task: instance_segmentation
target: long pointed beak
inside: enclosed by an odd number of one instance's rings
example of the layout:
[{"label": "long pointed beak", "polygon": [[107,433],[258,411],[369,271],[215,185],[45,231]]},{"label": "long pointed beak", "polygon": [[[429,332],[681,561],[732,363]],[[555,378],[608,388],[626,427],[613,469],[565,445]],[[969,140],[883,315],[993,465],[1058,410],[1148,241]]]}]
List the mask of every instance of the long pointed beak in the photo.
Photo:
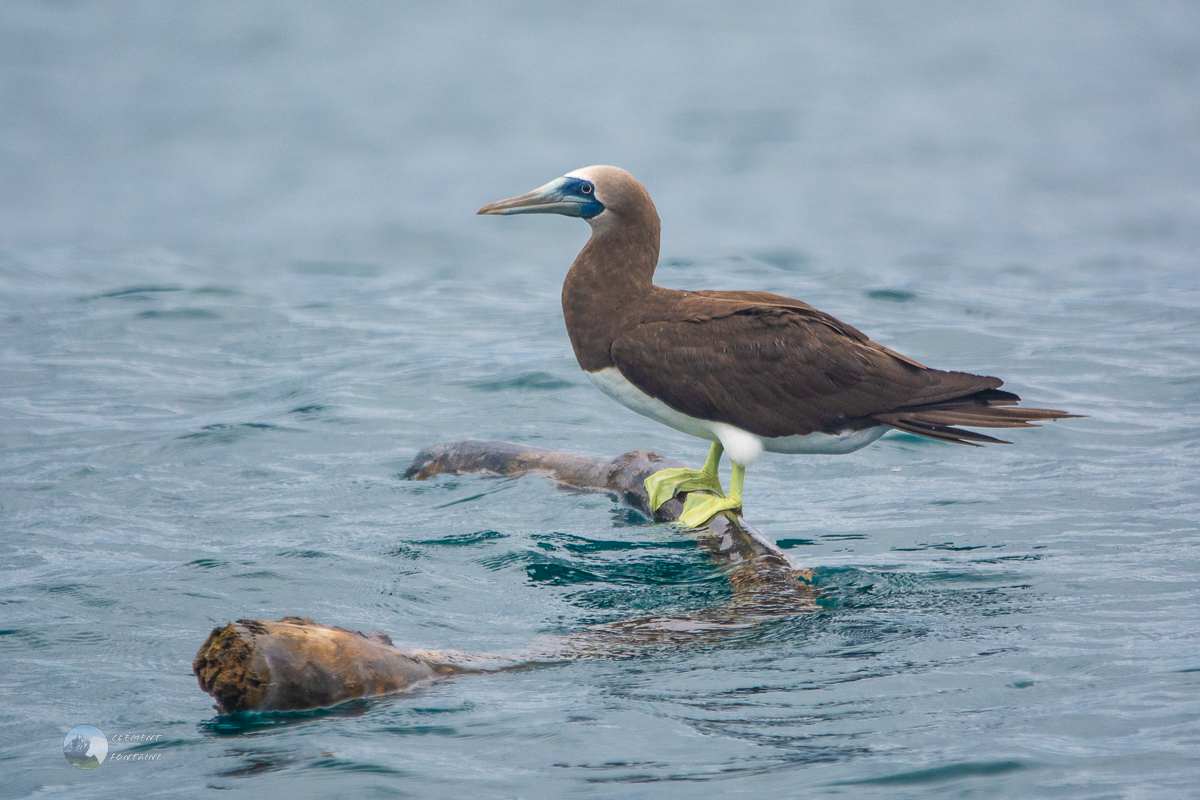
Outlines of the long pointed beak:
[{"label": "long pointed beak", "polygon": [[537,189],[519,196],[491,203],[478,211],[477,215],[507,215],[527,213],[547,213],[580,216],[582,202],[565,194],[563,190],[569,183],[565,178],[559,178]]}]

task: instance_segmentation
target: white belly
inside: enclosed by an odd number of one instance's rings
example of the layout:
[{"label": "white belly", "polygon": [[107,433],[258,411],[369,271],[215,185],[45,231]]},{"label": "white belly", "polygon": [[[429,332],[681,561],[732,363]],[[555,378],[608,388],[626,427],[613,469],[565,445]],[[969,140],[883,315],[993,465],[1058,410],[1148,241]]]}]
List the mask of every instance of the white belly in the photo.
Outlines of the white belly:
[{"label": "white belly", "polygon": [[720,442],[732,459],[745,466],[751,466],[758,461],[763,451],[794,454],[846,454],[865,447],[880,438],[890,428],[881,425],[863,430],[833,434],[816,433],[783,437],[762,437],[728,424],[694,418],[672,409],[662,402],[646,394],[631,383],[615,368],[607,368],[596,372],[585,373],[600,390],[618,402],[636,412],[677,430],[702,439]]}]

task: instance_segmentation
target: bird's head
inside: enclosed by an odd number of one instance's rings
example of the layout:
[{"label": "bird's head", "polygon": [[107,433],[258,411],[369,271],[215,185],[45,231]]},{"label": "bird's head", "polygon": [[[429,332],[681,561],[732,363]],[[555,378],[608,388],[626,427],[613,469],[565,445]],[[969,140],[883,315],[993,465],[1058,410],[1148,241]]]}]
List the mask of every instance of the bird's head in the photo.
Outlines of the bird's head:
[{"label": "bird's head", "polygon": [[657,213],[644,186],[624,170],[610,166],[591,166],[573,171],[523,195],[492,203],[477,211],[481,215],[506,215],[530,213],[547,213],[584,218],[597,230],[606,227],[616,217],[636,218],[649,213],[657,224]]}]

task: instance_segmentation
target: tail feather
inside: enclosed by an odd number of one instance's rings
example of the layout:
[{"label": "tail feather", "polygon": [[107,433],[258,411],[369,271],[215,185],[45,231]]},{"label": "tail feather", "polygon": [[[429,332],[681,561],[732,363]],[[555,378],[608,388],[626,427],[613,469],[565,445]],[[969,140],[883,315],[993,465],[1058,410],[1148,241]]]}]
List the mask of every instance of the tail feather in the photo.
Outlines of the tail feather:
[{"label": "tail feather", "polygon": [[1012,393],[995,389],[987,389],[961,398],[924,405],[901,408],[894,411],[873,416],[879,422],[903,431],[927,438],[976,446],[980,443],[1011,443],[1007,441],[952,426],[963,425],[972,427],[997,428],[1037,427],[1037,422],[1081,416],[1060,410],[1016,407],[1020,397]]},{"label": "tail feather", "polygon": [[980,442],[987,443],[1011,443],[1001,439],[954,427],[912,422],[901,419],[891,419],[884,423],[893,428],[922,437],[954,443],[965,444],[973,446],[981,446]]}]

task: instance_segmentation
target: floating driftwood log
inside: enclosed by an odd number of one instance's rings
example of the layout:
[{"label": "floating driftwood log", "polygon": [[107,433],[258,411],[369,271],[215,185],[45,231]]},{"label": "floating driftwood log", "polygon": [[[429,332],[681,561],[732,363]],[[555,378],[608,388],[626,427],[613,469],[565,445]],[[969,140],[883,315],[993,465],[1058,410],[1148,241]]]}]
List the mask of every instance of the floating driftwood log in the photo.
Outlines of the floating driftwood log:
[{"label": "floating driftwood log", "polygon": [[451,651],[398,650],[386,635],[376,631],[368,634],[316,623],[311,619],[289,616],[277,621],[239,619],[213,631],[198,652],[192,666],[202,690],[215,697],[219,712],[295,711],[330,706],[353,699],[388,694],[443,677],[468,672],[494,671],[513,662]]},{"label": "floating driftwood log", "polygon": [[[686,619],[648,617],[594,626],[513,659],[441,650],[397,649],[384,633],[367,634],[319,624],[307,618],[285,617],[279,621],[239,620],[213,630],[192,663],[201,688],[214,697],[221,713],[302,710],[330,706],[353,699],[388,694],[448,676],[505,669],[536,661],[628,654],[640,646],[700,634],[747,627],[766,617],[814,610],[816,593],[806,572],[796,570],[779,548],[733,512],[722,512],[700,529],[687,531],[724,571],[734,592],[731,602]],[[684,494],[651,511],[643,480],[655,471],[683,465],[650,452],[634,450],[609,461],[507,443],[468,440],[431,446],[417,455],[404,477],[420,481],[444,474],[480,473],[505,476],[540,474],[572,488],[607,492],[656,521],[675,521],[683,506]]]},{"label": "floating driftwood log", "polygon": [[[501,442],[466,440],[431,446],[417,454],[404,477],[422,481],[443,474],[479,473],[508,476],[542,474],[559,483],[581,489],[608,492],[649,518],[666,523],[678,519],[687,493],[681,493],[661,506],[656,513],[651,509],[643,480],[657,471],[686,465],[647,451],[635,451],[607,460]],[[738,515],[723,511],[699,529],[687,532],[726,572],[738,603],[761,602],[767,607],[794,611],[812,609],[815,597],[808,572],[796,570],[784,552]]]}]

